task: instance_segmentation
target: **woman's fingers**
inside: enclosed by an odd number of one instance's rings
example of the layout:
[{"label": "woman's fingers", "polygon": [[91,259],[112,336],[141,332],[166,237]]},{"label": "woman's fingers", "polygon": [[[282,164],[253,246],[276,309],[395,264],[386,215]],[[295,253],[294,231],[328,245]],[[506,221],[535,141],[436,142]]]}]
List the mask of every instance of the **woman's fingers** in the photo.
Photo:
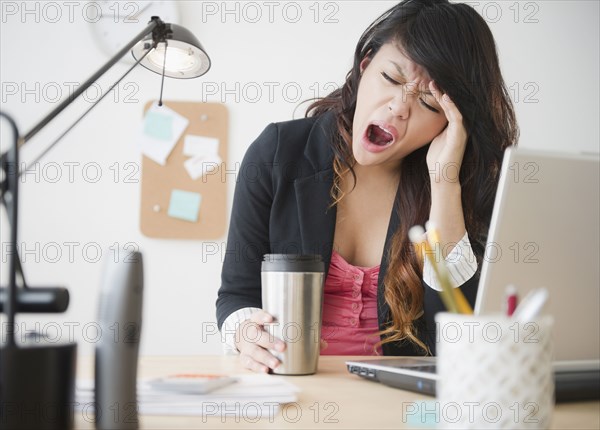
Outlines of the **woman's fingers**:
[{"label": "woman's fingers", "polygon": [[280,363],[274,356],[264,349],[256,345],[248,345],[241,354],[242,363],[247,368],[253,371],[261,373],[268,373],[270,369],[276,368]]},{"label": "woman's fingers", "polygon": [[432,154],[430,158],[436,158],[432,161],[455,163],[461,164],[468,136],[468,133],[463,122],[463,117],[456,104],[450,98],[447,94],[443,94],[433,81],[430,81],[429,87],[432,94],[441,106],[448,121],[448,125],[444,131],[433,140],[432,145],[435,143],[440,148]]},{"label": "woman's fingers", "polygon": [[268,350],[284,351],[286,347],[285,343],[271,335],[264,329],[264,325],[273,322],[273,316],[262,310],[261,310],[252,314],[249,319],[243,322],[240,326],[237,347],[240,352],[241,358],[244,366],[249,369],[258,372],[268,372],[269,368],[273,369],[280,365],[280,361]]},{"label": "woman's fingers", "polygon": [[263,310],[259,310],[251,314],[250,319],[252,321],[258,324],[262,324],[273,321],[273,316]]},{"label": "woman's fingers", "polygon": [[[278,359],[267,350],[270,349],[276,349],[275,343],[269,334],[258,324],[250,320],[245,320],[240,327],[240,340],[238,344],[238,349],[243,360],[244,366],[252,370],[262,372],[268,371],[269,368],[273,369],[277,367],[280,363]],[[277,344],[279,348],[282,348]]]},{"label": "woman's fingers", "polygon": [[284,351],[286,346],[283,341],[272,336],[264,330],[263,325],[273,322],[273,316],[269,314],[263,310],[259,310],[251,315],[250,320],[260,326],[261,335],[253,338],[257,344],[265,348],[275,350],[279,352]]},{"label": "woman's fingers", "polygon": [[246,343],[260,346],[264,348],[281,352],[285,350],[285,343],[279,339],[274,337],[265,330],[263,326],[250,320],[248,320],[241,324],[241,339]]},{"label": "woman's fingers", "polygon": [[434,81],[430,81],[429,86],[432,94],[442,108],[449,123],[455,123],[460,122],[462,125],[462,115],[454,103],[447,94],[442,93],[439,89],[435,84]]},{"label": "woman's fingers", "polygon": [[242,353],[240,354],[240,358],[244,367],[245,368],[258,373],[268,373],[269,369],[267,366],[255,360],[251,354]]}]

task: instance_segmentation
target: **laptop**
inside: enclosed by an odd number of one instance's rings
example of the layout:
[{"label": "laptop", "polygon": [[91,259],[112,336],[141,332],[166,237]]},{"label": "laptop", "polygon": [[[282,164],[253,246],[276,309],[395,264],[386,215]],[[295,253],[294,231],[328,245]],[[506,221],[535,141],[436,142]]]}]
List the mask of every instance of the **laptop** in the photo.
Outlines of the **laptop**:
[{"label": "laptop", "polygon": [[[516,285],[521,298],[531,289],[543,287],[549,291],[549,299],[543,312],[554,317],[553,337],[555,356],[555,393],[557,401],[600,399],[600,154],[576,154],[554,153],[513,147],[506,150],[492,217],[474,312],[480,314],[501,313],[508,283]],[[435,396],[437,376],[435,370],[435,357],[398,357],[394,358],[347,361],[347,369],[351,373],[395,387]]]}]

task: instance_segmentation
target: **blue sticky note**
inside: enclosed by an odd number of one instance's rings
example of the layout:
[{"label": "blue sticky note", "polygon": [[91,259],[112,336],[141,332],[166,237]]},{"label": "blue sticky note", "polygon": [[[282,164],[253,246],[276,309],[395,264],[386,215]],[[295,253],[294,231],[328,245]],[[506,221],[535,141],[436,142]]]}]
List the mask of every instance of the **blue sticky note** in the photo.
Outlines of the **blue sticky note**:
[{"label": "blue sticky note", "polygon": [[440,417],[440,407],[439,402],[431,400],[425,401],[416,401],[408,403],[403,403],[403,421],[409,428],[436,428],[438,425]]},{"label": "blue sticky note", "polygon": [[172,122],[173,120],[172,116],[166,115],[158,112],[150,111],[146,114],[144,121],[144,134],[151,137],[161,140],[171,140],[173,132],[172,130],[173,126]]},{"label": "blue sticky note", "polygon": [[202,196],[197,193],[173,189],[171,195],[168,211],[168,216],[192,222],[197,222]]}]

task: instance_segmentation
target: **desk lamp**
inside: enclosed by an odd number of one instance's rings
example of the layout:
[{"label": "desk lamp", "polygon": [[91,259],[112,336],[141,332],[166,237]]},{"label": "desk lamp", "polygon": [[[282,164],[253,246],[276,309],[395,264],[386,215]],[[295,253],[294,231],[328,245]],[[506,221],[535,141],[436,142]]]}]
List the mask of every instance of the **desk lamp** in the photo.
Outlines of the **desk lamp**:
[{"label": "desk lamp", "polygon": [[[14,120],[7,114],[0,112],[0,116],[8,123],[14,138],[12,147],[0,157],[0,202],[6,208],[10,229],[10,254],[8,260],[8,288],[0,290],[0,311],[6,314],[5,335],[1,340],[0,357],[0,420],[2,428],[19,429],[73,429],[74,383],[75,379],[76,343],[54,344],[47,342],[39,335],[26,336],[18,342],[15,333],[15,317],[18,312],[33,312],[38,313],[63,312],[68,308],[69,292],[63,288],[30,288],[26,282],[17,251],[18,184],[21,173],[19,169],[19,149],[41,130],[107,71],[130,50],[136,61],[114,85],[89,108],[34,161],[38,160],[56,144],[107,94],[138,64],[152,71],[162,75],[159,105],[162,105],[162,93],[165,76],[184,79],[200,77],[210,69],[210,59],[199,42],[191,32],[183,27],[163,22],[159,17],[153,16],[145,29],[141,32],[27,133],[21,136]],[[17,275],[21,285],[17,289]]]}]

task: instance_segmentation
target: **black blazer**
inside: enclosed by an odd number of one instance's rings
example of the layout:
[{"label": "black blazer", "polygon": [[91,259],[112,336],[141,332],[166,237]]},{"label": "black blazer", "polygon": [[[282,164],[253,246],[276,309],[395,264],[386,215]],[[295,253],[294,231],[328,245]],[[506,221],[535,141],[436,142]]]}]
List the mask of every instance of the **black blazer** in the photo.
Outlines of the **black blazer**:
[{"label": "black blazer", "polygon": [[[320,116],[270,124],[250,146],[242,162],[238,176],[222,273],[222,283],[216,301],[218,329],[230,314],[244,307],[261,307],[261,263],[263,255],[269,253],[290,253],[321,254],[327,271],[331,258],[336,217],[336,208],[331,206],[330,194],[333,178],[333,155],[330,137],[336,126],[334,113],[328,112]],[[418,337],[435,353],[435,313],[444,309],[438,293],[424,284],[424,314],[417,323]],[[400,222],[398,213],[393,210],[388,228],[378,282],[378,320],[380,329],[384,329],[390,318],[389,308],[384,299],[383,280],[388,266],[387,251],[393,234]],[[395,342],[382,345],[384,355],[423,355],[422,351],[409,342]],[[461,287],[470,303],[475,301],[478,279],[477,274]]]}]

